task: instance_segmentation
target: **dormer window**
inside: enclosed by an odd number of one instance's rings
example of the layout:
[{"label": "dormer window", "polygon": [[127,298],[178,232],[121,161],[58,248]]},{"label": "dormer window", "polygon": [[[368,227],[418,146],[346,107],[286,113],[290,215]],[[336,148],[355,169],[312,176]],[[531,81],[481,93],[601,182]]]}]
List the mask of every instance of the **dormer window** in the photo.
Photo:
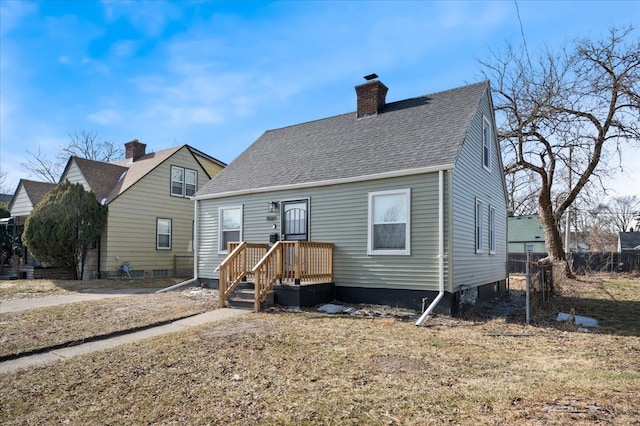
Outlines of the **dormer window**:
[{"label": "dormer window", "polygon": [[171,195],[179,197],[189,197],[194,195],[197,190],[197,171],[195,170],[175,166],[171,166]]}]

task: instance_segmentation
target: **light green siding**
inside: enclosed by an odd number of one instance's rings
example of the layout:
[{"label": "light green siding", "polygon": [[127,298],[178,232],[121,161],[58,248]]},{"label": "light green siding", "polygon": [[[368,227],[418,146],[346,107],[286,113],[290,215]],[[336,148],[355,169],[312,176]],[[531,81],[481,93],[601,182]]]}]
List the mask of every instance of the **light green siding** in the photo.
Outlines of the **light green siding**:
[{"label": "light green siding", "polygon": [[[461,286],[473,287],[505,279],[507,275],[506,258],[507,230],[507,211],[500,153],[495,133],[495,128],[492,129],[493,142],[491,152],[491,167],[489,171],[483,166],[482,135],[484,116],[493,123],[493,110],[486,92],[468,130],[466,139],[457,158],[452,175],[453,196],[452,201],[452,216],[448,218],[453,229],[453,238],[451,244],[453,256],[452,263],[453,272],[449,287],[449,291],[457,291]],[[483,237],[484,253],[475,253],[475,204],[477,198],[483,202],[482,213]],[[496,254],[489,254],[489,206],[495,207],[496,245]]]},{"label": "light green siding", "polygon": [[[217,252],[218,236],[218,210],[220,206],[243,205],[243,240],[250,242],[269,242],[269,234],[280,231],[280,214],[276,213],[277,221],[267,221],[269,202],[302,199],[309,199],[310,241],[334,243],[334,281],[337,286],[426,290],[438,290],[438,172],[426,174],[311,188],[245,195],[198,201],[199,240],[198,273],[200,278],[216,278],[212,271],[225,257]],[[367,255],[368,192],[411,188],[411,255]],[[271,227],[276,223],[277,229]]]},{"label": "light green siding", "polygon": [[529,215],[525,216],[516,216],[508,218],[508,253],[527,253],[527,246],[533,246],[533,253],[546,253],[544,233],[537,215]]}]

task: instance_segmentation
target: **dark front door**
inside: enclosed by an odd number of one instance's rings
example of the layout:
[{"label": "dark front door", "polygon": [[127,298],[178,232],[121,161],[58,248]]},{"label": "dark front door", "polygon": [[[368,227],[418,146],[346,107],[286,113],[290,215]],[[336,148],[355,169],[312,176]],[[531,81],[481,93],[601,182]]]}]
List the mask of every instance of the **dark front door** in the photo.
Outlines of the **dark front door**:
[{"label": "dark front door", "polygon": [[308,200],[297,200],[295,201],[286,201],[282,202],[282,240],[295,241],[308,241]]}]

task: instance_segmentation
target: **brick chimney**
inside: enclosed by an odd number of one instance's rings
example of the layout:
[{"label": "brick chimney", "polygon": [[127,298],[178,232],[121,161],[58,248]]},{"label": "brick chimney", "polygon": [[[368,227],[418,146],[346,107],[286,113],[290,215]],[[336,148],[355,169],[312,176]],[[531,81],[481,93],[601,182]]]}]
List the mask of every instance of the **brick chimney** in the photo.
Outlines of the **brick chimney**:
[{"label": "brick chimney", "polygon": [[362,84],[355,87],[357,98],[357,116],[358,118],[370,115],[376,115],[385,103],[386,96],[388,89],[383,83],[376,79],[379,77],[375,74],[370,75],[363,77],[368,80],[367,83]]},{"label": "brick chimney", "polygon": [[136,139],[131,141],[124,144],[126,153],[125,157],[127,162],[132,162],[136,160],[141,156],[145,155],[146,144],[140,142]]}]

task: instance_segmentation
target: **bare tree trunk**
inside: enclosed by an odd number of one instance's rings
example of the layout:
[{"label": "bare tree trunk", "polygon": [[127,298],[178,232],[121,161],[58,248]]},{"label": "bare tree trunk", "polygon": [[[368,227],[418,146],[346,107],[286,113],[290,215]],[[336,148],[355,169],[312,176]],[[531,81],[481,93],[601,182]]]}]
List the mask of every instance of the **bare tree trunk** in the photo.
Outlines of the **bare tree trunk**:
[{"label": "bare tree trunk", "polygon": [[545,235],[545,246],[548,256],[544,260],[562,267],[566,278],[575,278],[571,266],[566,258],[561,235],[559,229],[558,220],[553,211],[553,206],[550,199],[548,191],[543,188],[540,193],[539,202],[540,207],[539,214],[540,221]]}]

